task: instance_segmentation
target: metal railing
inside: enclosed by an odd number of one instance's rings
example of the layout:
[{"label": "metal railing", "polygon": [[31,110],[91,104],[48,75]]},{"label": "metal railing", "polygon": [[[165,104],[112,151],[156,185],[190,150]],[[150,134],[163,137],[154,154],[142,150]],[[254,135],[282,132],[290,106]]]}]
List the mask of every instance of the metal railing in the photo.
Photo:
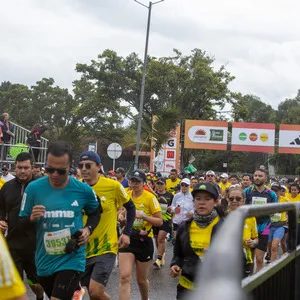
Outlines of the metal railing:
[{"label": "metal railing", "polygon": [[[213,300],[217,299],[228,300],[242,300],[246,299],[265,300],[277,300],[286,299],[293,300],[300,299],[299,271],[300,261],[300,246],[297,247],[298,215],[300,203],[283,203],[279,204],[271,204],[259,206],[244,206],[233,212],[229,215],[220,230],[216,235],[201,267],[197,276],[196,289],[193,294],[189,299],[194,300]],[[287,252],[279,259],[273,262],[255,274],[242,280],[243,268],[243,261],[242,257],[241,244],[245,219],[252,216],[257,217],[286,211],[288,214],[288,223],[289,227],[288,246]]]},{"label": "metal railing", "polygon": [[12,147],[16,149],[24,149],[25,152],[25,147],[27,152],[33,152],[33,149],[38,149],[40,153],[38,158],[37,163],[44,164],[46,159],[46,152],[48,145],[49,140],[45,138],[41,137],[41,146],[39,147],[31,147],[26,143],[30,130],[27,129],[15,123],[10,121],[10,122],[14,127],[14,132],[15,138],[10,139],[10,144],[1,144],[1,155],[0,157],[1,165],[6,164],[13,164],[14,162],[14,158],[10,156],[10,151]]}]

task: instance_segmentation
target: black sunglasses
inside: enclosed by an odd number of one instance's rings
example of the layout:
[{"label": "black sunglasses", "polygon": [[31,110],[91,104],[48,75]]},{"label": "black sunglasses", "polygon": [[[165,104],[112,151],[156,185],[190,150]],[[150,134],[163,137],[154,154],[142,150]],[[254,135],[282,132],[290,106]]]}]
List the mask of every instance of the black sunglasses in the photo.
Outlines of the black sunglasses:
[{"label": "black sunglasses", "polygon": [[46,167],[45,169],[46,173],[52,174],[56,172],[60,175],[65,175],[67,173],[67,169],[66,168],[64,169],[60,168]]},{"label": "black sunglasses", "polygon": [[184,184],[181,184],[182,187],[188,187],[189,185],[182,183]]},{"label": "black sunglasses", "polygon": [[208,177],[214,177],[216,175],[208,174],[210,175],[205,175]]},{"label": "black sunglasses", "polygon": [[91,168],[93,164],[94,163],[84,163],[86,164],[82,163],[79,163],[78,166],[79,169],[83,169],[84,165],[86,169],[91,169]]},{"label": "black sunglasses", "polygon": [[228,198],[230,202],[233,202],[235,200],[238,202],[240,202],[244,199],[241,197],[230,197]]}]

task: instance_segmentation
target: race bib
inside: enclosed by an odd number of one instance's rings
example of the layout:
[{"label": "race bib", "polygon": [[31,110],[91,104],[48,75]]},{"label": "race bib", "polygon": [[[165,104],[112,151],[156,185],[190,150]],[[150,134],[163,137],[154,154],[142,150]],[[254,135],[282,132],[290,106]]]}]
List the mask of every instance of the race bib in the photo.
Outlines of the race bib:
[{"label": "race bib", "polygon": [[163,214],[167,212],[168,205],[166,204],[160,204],[161,208]]},{"label": "race bib", "polygon": [[267,204],[267,198],[261,197],[252,197],[252,204],[255,205],[262,205]]},{"label": "race bib", "polygon": [[[133,226],[134,227],[142,227],[143,223],[143,219],[141,219],[135,218],[135,220]],[[145,212],[142,210],[136,210],[136,212],[138,212],[142,214]]]},{"label": "race bib", "polygon": [[65,229],[53,232],[45,232],[44,235],[44,244],[46,251],[47,255],[58,255],[65,254],[64,250],[66,245],[71,238],[71,235],[70,228],[66,228],[68,229]]},{"label": "race bib", "polygon": [[271,223],[275,223],[280,221],[281,219],[281,213],[276,213],[270,217]]}]

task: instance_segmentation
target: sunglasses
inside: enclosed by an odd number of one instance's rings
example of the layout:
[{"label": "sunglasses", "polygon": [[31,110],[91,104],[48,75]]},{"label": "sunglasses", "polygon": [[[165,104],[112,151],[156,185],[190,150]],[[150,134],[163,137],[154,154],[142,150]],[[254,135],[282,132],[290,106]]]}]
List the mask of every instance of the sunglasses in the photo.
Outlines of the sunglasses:
[{"label": "sunglasses", "polygon": [[87,163],[83,164],[84,163],[79,163],[78,166],[79,169],[83,169],[85,165],[86,170],[87,169],[91,169],[91,167],[95,164],[91,163]]},{"label": "sunglasses", "polygon": [[67,173],[67,169],[65,168],[66,169],[58,168],[46,167],[45,169],[46,173],[52,174],[56,172],[60,175],[65,175]]},{"label": "sunglasses", "polygon": [[214,177],[216,175],[209,174],[211,175],[206,175],[206,177]]},{"label": "sunglasses", "polygon": [[185,184],[181,184],[181,187],[188,187],[190,185]]},{"label": "sunglasses", "polygon": [[230,197],[228,198],[230,202],[233,202],[235,200],[238,202],[240,202],[244,199],[241,197]]},{"label": "sunglasses", "polygon": [[164,185],[164,183],[162,182],[158,182],[155,184],[160,185]]}]

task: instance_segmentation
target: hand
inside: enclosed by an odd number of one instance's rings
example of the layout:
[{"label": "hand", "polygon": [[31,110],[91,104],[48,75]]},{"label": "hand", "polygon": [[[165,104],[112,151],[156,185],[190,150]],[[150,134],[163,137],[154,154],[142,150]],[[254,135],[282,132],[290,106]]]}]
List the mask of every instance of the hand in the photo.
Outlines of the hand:
[{"label": "hand", "polygon": [[178,205],[175,209],[175,214],[180,214],[181,210],[181,209]]},{"label": "hand", "polygon": [[171,267],[169,272],[170,276],[174,278],[178,276],[180,274],[180,270],[181,270],[179,266],[175,265]]},{"label": "hand", "polygon": [[144,214],[137,211],[136,212],[136,218],[138,219],[142,219],[144,216]]},{"label": "hand", "polygon": [[7,222],[5,221],[0,221],[0,231],[4,234],[6,232],[7,228]]},{"label": "hand", "polygon": [[248,246],[250,248],[254,248],[255,244],[256,246],[256,241],[249,238],[249,240],[248,238],[245,242],[246,246]]},{"label": "hand", "polygon": [[37,206],[34,206],[31,213],[30,220],[32,222],[36,222],[38,220],[43,216],[44,216],[46,211],[44,206],[40,205],[35,205]]},{"label": "hand", "polygon": [[167,211],[170,212],[172,212],[172,207],[170,205],[168,208],[167,206]]},{"label": "hand", "polygon": [[193,212],[189,212],[187,213],[186,214],[187,217],[191,217],[195,214]]},{"label": "hand", "polygon": [[88,237],[89,237],[91,233],[89,228],[85,227],[85,228],[78,230],[82,233],[81,234],[78,238],[78,245],[81,246],[87,243],[88,239]]},{"label": "hand", "polygon": [[118,244],[119,248],[119,249],[126,248],[129,246],[130,242],[130,237],[128,235],[122,234],[119,238]]},{"label": "hand", "polygon": [[126,218],[125,217],[121,212],[118,216],[118,221],[121,222],[126,221]]}]

